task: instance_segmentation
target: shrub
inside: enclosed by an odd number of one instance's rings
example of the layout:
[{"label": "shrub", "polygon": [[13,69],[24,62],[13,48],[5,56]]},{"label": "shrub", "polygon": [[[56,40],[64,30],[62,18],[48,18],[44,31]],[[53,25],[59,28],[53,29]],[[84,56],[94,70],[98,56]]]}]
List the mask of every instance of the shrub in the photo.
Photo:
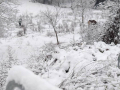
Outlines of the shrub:
[{"label": "shrub", "polygon": [[[15,9],[11,8],[11,5],[12,3],[5,1],[7,0],[2,0],[0,4],[0,38],[5,36],[6,31],[8,31],[13,23],[14,23],[16,15],[16,11],[17,12]],[[6,4],[6,2],[7,2],[7,3]]]},{"label": "shrub", "polygon": [[53,33],[49,31],[47,33],[48,38],[49,37],[55,36],[54,33]]},{"label": "shrub", "polygon": [[18,31],[17,36],[20,37],[24,35],[23,32],[24,31]]},{"label": "shrub", "polygon": [[88,27],[90,28],[84,28],[84,32],[83,30],[79,33],[82,33],[82,37],[83,41],[84,41],[88,44],[94,44],[92,43],[97,42],[103,40],[101,39],[101,35],[103,35],[104,30],[100,27],[102,26],[96,25],[92,25],[90,26]]},{"label": "shrub", "polygon": [[112,21],[108,26],[107,30],[106,31],[104,36],[103,34],[103,41],[107,44],[111,44],[113,42],[115,45],[118,44],[120,39],[119,38],[120,36],[119,36],[120,22],[120,9],[118,9],[116,15]]}]

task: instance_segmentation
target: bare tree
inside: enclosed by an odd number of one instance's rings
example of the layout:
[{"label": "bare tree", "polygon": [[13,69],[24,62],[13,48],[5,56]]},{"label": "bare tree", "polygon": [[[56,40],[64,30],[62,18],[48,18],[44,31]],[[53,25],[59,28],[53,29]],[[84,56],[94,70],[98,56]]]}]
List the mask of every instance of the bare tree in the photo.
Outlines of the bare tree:
[{"label": "bare tree", "polygon": [[57,25],[60,18],[59,19],[60,12],[60,8],[55,8],[55,11],[53,12],[48,9],[44,12],[41,13],[45,16],[49,23],[53,28],[56,36],[57,44],[58,46],[59,44],[59,43],[57,31]]},{"label": "bare tree", "polygon": [[76,14],[80,15],[78,16],[81,17],[78,21],[79,21],[79,24],[82,31],[84,26],[84,21],[85,17],[84,19],[86,6],[88,2],[87,0],[71,0],[71,7],[70,7],[74,15],[74,18],[76,18]]},{"label": "bare tree", "polygon": [[84,0],[80,0],[82,12],[81,11],[82,15],[82,23],[84,23],[84,18],[85,6],[84,7],[85,3],[85,2],[82,1]]}]

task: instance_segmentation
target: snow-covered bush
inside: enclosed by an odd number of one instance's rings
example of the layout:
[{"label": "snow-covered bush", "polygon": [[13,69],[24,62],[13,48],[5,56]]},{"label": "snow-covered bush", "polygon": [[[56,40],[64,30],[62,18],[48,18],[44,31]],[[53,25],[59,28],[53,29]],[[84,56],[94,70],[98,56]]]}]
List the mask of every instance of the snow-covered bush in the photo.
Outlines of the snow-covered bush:
[{"label": "snow-covered bush", "polygon": [[40,49],[38,54],[36,55],[32,55],[28,61],[28,67],[32,70],[34,70],[32,71],[36,74],[40,74],[40,75],[44,74],[44,73],[49,71],[49,70],[48,66],[49,68],[48,62],[52,59],[56,59],[54,58],[53,58],[52,54],[55,52],[56,52],[55,46],[56,47],[53,43],[47,43],[49,44],[45,44],[42,48],[42,50]]},{"label": "snow-covered bush", "polygon": [[65,32],[65,33],[70,32],[69,26],[67,21],[63,21],[63,28]]},{"label": "snow-covered bush", "polygon": [[119,34],[120,30],[120,9],[118,9],[116,15],[113,20],[109,23],[107,24],[107,28],[104,36],[103,37],[103,41],[108,44],[112,44],[110,43],[114,42],[112,43],[116,44],[120,43],[119,41],[120,39],[120,32]]},{"label": "snow-covered bush", "polygon": [[43,46],[43,50],[45,51],[42,52],[47,53],[53,53],[55,50],[56,45],[54,43],[50,42],[51,43],[48,43]]},{"label": "snow-covered bush", "polygon": [[53,32],[47,31],[47,34],[45,34],[49,37],[55,36]]},{"label": "snow-covered bush", "polygon": [[42,54],[38,54],[42,56],[35,56],[37,55],[31,56],[31,57],[28,61],[28,66],[36,75],[41,74],[41,75],[45,73],[46,69],[46,67],[44,65],[45,62],[44,61],[45,57],[44,59],[45,56]]},{"label": "snow-covered bush", "polygon": [[7,30],[9,30],[9,27],[11,27],[11,23],[12,24],[16,21],[16,17],[15,19],[16,15],[16,10],[11,7],[13,5],[15,5],[9,2],[6,3],[6,1],[2,1],[0,4],[0,37],[4,37]]},{"label": "snow-covered bush", "polygon": [[0,90],[4,90],[5,86],[4,88],[6,81],[6,79],[8,75],[8,71],[12,66],[13,65],[17,65],[18,64],[17,59],[14,59],[13,57],[13,53],[14,53],[12,49],[12,47],[8,46],[7,52],[8,50],[8,55],[6,60],[1,60],[0,63]]},{"label": "snow-covered bush", "polygon": [[4,88],[5,84],[8,71],[8,67],[5,65],[9,65],[4,62],[0,62],[0,90],[4,90]]},{"label": "snow-covered bush", "polygon": [[18,31],[17,34],[18,37],[20,37],[24,35],[23,31]]},{"label": "snow-covered bush", "polygon": [[87,28],[84,28],[84,31],[81,31],[81,34],[83,34],[82,37],[83,41],[84,41],[88,44],[94,44],[92,43],[97,42],[103,40],[101,39],[103,34],[104,34],[104,30],[105,29],[101,28],[101,25],[100,27],[97,23],[97,25],[91,25]]},{"label": "snow-covered bush", "polygon": [[39,21],[37,22],[38,32],[42,32],[43,26],[42,27],[42,22]]}]

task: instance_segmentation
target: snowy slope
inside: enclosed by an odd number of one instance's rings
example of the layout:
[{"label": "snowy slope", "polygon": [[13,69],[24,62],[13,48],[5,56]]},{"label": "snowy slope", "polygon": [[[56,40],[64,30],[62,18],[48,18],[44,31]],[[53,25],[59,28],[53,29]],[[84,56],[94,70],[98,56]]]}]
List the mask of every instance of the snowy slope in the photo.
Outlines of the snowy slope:
[{"label": "snowy slope", "polygon": [[[20,5],[18,7],[18,11],[19,11],[18,15],[27,14],[25,13],[32,14],[34,16],[40,14],[40,12],[45,11],[48,9],[50,9],[52,12],[54,10],[56,6],[53,6],[39,3],[35,2],[37,3],[34,3],[29,0],[20,0],[19,3],[20,1]],[[63,9],[64,13],[65,12],[69,9]],[[64,10],[65,10],[65,11],[64,12]]]}]

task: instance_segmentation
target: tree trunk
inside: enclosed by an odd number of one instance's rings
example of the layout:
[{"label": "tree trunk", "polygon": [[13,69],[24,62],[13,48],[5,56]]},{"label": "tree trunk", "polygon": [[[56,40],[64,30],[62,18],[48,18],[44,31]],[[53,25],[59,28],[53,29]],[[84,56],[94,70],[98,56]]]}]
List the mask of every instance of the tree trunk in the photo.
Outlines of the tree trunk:
[{"label": "tree trunk", "polygon": [[82,22],[84,25],[84,8],[82,6]]},{"label": "tree trunk", "polygon": [[57,32],[54,26],[53,28],[56,35],[57,45],[59,45],[59,42]]}]

